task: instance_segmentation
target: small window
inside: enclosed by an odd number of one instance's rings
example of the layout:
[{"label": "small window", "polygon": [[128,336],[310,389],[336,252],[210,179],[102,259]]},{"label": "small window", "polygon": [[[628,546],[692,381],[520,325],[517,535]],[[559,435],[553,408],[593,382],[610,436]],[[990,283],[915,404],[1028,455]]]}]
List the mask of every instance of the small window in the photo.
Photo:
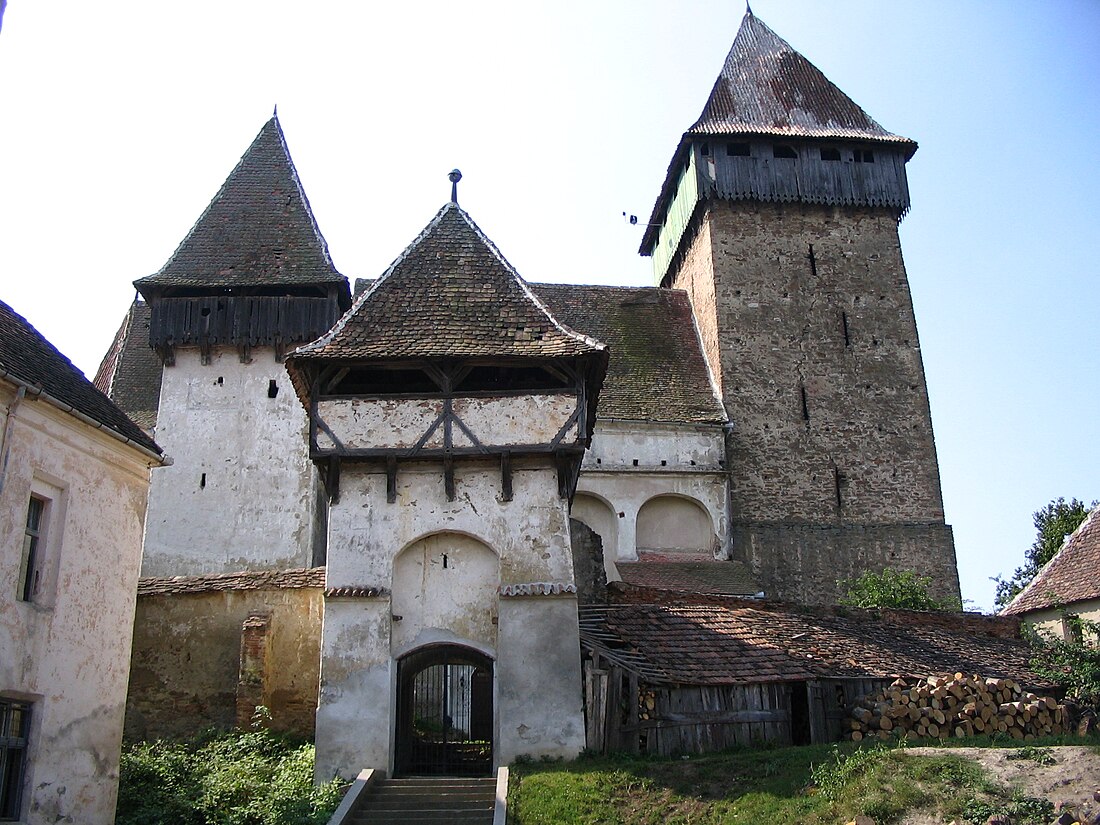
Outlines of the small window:
[{"label": "small window", "polygon": [[820,151],[821,161],[841,161],[841,155],[839,149],[831,147],[822,147]]},{"label": "small window", "polygon": [[22,811],[22,792],[28,748],[27,744],[30,722],[30,704],[0,699],[0,820],[10,821],[20,819]]},{"label": "small window", "polygon": [[705,157],[709,157],[710,153],[709,143],[703,142],[700,147],[701,155]]},{"label": "small window", "polygon": [[873,150],[863,149],[856,149],[854,152],[854,161],[857,163],[875,163]]},{"label": "small window", "polygon": [[44,574],[43,567],[45,546],[44,537],[46,521],[47,500],[32,495],[29,501],[23,546],[19,599],[28,602],[35,601],[42,591]]},{"label": "small window", "polygon": [[749,143],[729,143],[726,147],[727,156],[740,157],[747,157],[751,156],[751,148]]},{"label": "small window", "polygon": [[797,151],[793,146],[784,144],[777,144],[773,146],[773,158],[790,159],[797,159],[798,155]]}]

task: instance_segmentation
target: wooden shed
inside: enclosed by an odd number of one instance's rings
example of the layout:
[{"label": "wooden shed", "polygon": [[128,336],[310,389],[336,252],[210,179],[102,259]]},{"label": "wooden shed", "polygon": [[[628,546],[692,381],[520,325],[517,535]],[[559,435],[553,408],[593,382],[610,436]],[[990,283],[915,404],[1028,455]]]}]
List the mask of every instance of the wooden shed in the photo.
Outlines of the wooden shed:
[{"label": "wooden shed", "polygon": [[581,635],[588,748],[600,752],[627,752],[668,755],[717,751],[736,745],[821,743],[840,740],[846,731],[848,712],[857,698],[882,688],[898,677],[942,674],[959,670],[1012,678],[1026,685],[1041,682],[1028,668],[1029,650],[1015,622],[972,614],[940,614],[835,608],[811,609],[754,601],[650,592],[637,588],[626,594],[628,602],[581,608]]}]

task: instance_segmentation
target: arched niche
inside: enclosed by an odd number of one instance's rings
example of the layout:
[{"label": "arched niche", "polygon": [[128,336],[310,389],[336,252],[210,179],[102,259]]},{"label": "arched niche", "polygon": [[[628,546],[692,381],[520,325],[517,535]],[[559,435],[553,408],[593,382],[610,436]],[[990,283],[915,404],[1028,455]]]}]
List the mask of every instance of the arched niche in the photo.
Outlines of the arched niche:
[{"label": "arched niche", "polygon": [[610,504],[603,499],[593,494],[578,492],[574,497],[570,516],[584,523],[599,535],[603,543],[604,557],[614,561],[618,555],[618,518]]},{"label": "arched niche", "polygon": [[639,510],[636,529],[636,544],[638,552],[683,553],[713,553],[717,541],[711,516],[699,502],[687,497],[672,495],[658,495],[646,501]]},{"label": "arched niche", "polygon": [[392,648],[395,652],[430,643],[449,641],[467,641],[491,650],[495,648],[499,569],[498,557],[489,546],[469,536],[456,533],[438,533],[423,538],[411,544],[396,557],[393,568],[391,604],[393,617],[392,630]]}]

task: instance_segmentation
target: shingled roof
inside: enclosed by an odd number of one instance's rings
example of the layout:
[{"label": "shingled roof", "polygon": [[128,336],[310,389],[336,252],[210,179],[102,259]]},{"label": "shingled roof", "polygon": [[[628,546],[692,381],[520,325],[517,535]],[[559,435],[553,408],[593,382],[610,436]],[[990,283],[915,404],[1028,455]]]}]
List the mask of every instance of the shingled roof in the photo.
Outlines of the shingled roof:
[{"label": "shingled roof", "polygon": [[1075,602],[1100,600],[1100,507],[1096,507],[1066,540],[1056,555],[1046,564],[1029,584],[1001,612],[1005,615],[1019,615],[1034,611],[1071,606]]},{"label": "shingled roof", "polygon": [[855,139],[904,145],[909,157],[916,149],[916,142],[888,132],[868,115],[818,69],[748,10],[745,15],[726,60],[701,115],[687,133],[699,135],[766,135],[791,138],[818,138]]},{"label": "shingled roof", "polygon": [[998,677],[1010,677],[1032,687],[1045,683],[1029,667],[1031,652],[1027,643],[1007,631],[1002,618],[964,615],[919,613],[907,611],[802,611],[784,606],[748,605],[732,600],[728,603],[630,604],[581,608],[581,644],[607,653],[651,680],[677,684],[742,684],[828,678],[888,678],[929,675],[960,671]]},{"label": "shingled roof", "polygon": [[156,427],[163,370],[162,363],[149,344],[150,309],[148,304],[136,299],[126,314],[109,350],[102,360],[94,380],[95,387],[105,394],[132,420],[149,433]]},{"label": "shingled roof", "polygon": [[132,421],[26,320],[4,303],[0,301],[0,377],[27,386],[29,398],[44,393],[61,408],[86,418],[149,452],[161,454],[161,449],[139,426]]},{"label": "shingled roof", "polygon": [[599,401],[599,418],[696,423],[718,423],[726,421],[725,413],[715,394],[694,323],[691,305],[685,291],[644,287],[622,287],[539,283],[530,286],[559,319],[606,344],[610,352],[608,372]]},{"label": "shingled roof", "polygon": [[133,282],[146,298],[170,288],[228,288],[282,285],[346,284],[346,278],[335,270],[325,241],[318,228],[290,156],[278,119],[272,116],[259,133],[199,219],[166,264],[156,273]]},{"label": "shingled roof", "polygon": [[893,145],[901,149],[908,161],[918,148],[915,141],[892,133],[882,127],[817,68],[766,25],[749,10],[744,16],[734,42],[700,116],[683,135],[672,157],[662,187],[648,220],[639,250],[642,255],[650,254],[664,219],[664,213],[675,192],[687,152],[693,141],[706,136],[760,136],[789,139],[854,140]]},{"label": "shingled roof", "polygon": [[597,355],[605,358],[605,345],[566,326],[555,318],[464,210],[452,202],[445,205],[389,269],[355,300],[352,306],[327,335],[293,352],[290,361],[325,359],[388,360],[462,357],[521,358],[550,358]]}]

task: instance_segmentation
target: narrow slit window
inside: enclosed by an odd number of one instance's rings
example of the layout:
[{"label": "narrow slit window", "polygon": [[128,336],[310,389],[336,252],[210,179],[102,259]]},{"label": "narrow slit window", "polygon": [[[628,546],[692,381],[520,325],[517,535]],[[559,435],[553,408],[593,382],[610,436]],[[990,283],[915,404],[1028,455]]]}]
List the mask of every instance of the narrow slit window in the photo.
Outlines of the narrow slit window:
[{"label": "narrow slit window", "polygon": [[850,339],[850,334],[848,317],[846,312],[841,312],[841,320],[844,343],[845,347],[849,347],[851,342]]},{"label": "narrow slit window", "polygon": [[277,397],[279,389],[276,379],[270,379],[267,394],[269,398],[273,399]]},{"label": "narrow slit window", "polygon": [[801,415],[804,421],[808,423],[810,419],[808,407],[808,399],[806,390],[804,384],[800,384]]},{"label": "narrow slit window", "polygon": [[207,477],[206,473],[202,473],[200,477],[200,489],[204,489],[207,481]]}]

